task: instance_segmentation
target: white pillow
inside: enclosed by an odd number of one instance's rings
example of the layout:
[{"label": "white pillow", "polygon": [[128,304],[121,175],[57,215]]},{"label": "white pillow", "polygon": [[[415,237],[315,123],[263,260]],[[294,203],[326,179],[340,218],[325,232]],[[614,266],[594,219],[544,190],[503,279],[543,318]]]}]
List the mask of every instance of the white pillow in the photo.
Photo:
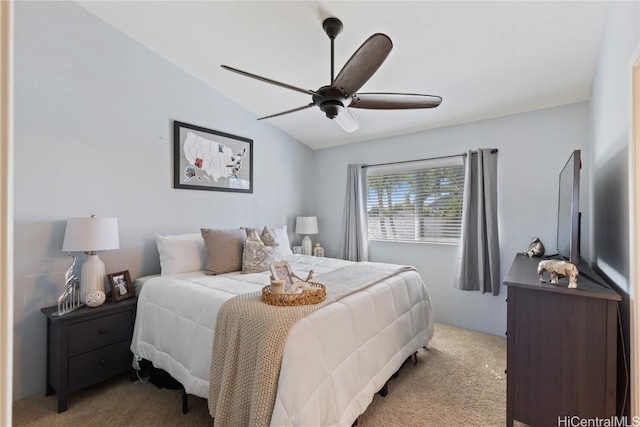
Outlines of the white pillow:
[{"label": "white pillow", "polygon": [[205,257],[204,240],[200,232],[191,234],[171,235],[156,235],[156,239],[159,255],[162,275],[174,274],[204,270],[205,266]]},{"label": "white pillow", "polygon": [[287,225],[271,229],[273,230],[279,245],[278,248],[280,253],[283,257],[289,255],[293,255],[287,231]]}]

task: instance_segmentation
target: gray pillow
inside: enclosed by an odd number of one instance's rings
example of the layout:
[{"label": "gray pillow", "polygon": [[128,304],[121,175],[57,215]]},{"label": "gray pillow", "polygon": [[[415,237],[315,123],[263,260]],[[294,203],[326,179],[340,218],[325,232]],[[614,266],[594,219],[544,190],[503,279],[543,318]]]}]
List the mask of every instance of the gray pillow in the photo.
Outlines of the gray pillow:
[{"label": "gray pillow", "polygon": [[205,270],[207,275],[211,275],[227,273],[242,270],[243,244],[246,238],[246,234],[244,230],[240,229],[201,229],[205,248]]}]

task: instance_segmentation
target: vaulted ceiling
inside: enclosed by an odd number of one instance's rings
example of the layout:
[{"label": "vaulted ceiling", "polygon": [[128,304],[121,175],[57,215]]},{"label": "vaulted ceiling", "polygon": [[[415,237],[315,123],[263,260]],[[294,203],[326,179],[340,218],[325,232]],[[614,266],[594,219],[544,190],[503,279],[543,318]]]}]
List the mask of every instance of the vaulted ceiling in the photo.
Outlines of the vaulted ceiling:
[{"label": "vaulted ceiling", "polygon": [[362,88],[361,92],[402,92],[440,95],[444,100],[438,108],[418,110],[352,110],[361,125],[357,131],[347,134],[316,107],[266,120],[281,130],[314,149],[430,129],[586,100],[589,96],[608,11],[606,2],[580,1],[557,2],[547,1],[516,2],[454,1],[216,1],[198,2],[176,1],[79,1],[80,5],[147,47],[206,83],[259,117],[266,116],[311,103],[311,96],[258,81],[223,70],[219,65],[224,64],[301,88],[315,90],[330,83],[330,42],[322,28],[322,20],[332,16],[339,18],[345,27],[335,42],[335,74],[370,35],[380,32],[389,36],[393,42],[393,50],[377,72]]}]

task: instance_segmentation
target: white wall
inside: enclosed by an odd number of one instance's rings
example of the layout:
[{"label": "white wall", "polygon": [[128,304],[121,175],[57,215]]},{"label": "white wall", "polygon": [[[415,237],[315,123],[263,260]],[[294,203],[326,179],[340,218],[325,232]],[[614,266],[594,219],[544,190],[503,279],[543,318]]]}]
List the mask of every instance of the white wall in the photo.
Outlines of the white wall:
[{"label": "white wall", "polygon": [[[630,347],[630,309],[629,304],[630,282],[630,263],[639,261],[630,259],[629,236],[630,224],[629,185],[632,175],[629,171],[629,146],[632,115],[631,110],[631,57],[640,44],[640,2],[611,2],[606,30],[593,84],[589,105],[590,125],[590,150],[593,154],[589,166],[593,170],[591,190],[592,244],[592,264],[595,270],[605,277],[622,295],[621,316],[628,361],[630,348],[634,353],[638,349]],[[638,378],[638,372],[631,372],[632,377]],[[638,403],[639,396],[631,396]]]},{"label": "white wall", "polygon": [[631,67],[629,61],[640,40],[640,2],[612,2],[607,28],[593,84],[590,102],[590,148],[593,154],[590,165],[593,170],[592,200],[593,234],[592,245],[593,257],[592,262],[626,293],[628,292],[629,267],[629,170],[628,166],[629,134],[631,126]]},{"label": "white wall", "polygon": [[[335,256],[339,249],[346,182],[346,165],[352,163],[366,163],[371,164],[452,155],[479,148],[498,148],[498,205],[501,258],[501,277],[505,276],[516,253],[525,250],[533,236],[539,236],[547,248],[547,253],[556,253],[556,232],[558,185],[558,174],[574,149],[583,149],[583,158],[587,159],[588,108],[586,102],[401,136],[319,150],[315,154],[315,213],[319,218],[320,234],[314,239],[322,243],[328,256]],[[421,274],[429,289],[437,321],[503,336],[506,329],[506,293],[503,286],[499,297],[453,288],[453,280],[460,255],[458,246],[406,243],[370,242],[370,260],[413,264]],[[581,208],[583,212],[583,226],[588,223],[588,192],[585,185],[581,190]],[[583,233],[583,248],[589,248],[589,237]],[[584,169],[580,177],[587,183],[589,171]],[[384,113],[387,120],[393,117]]]},{"label": "white wall", "polygon": [[[17,2],[15,6],[15,290],[14,395],[16,399],[45,390],[46,321],[40,309],[55,303],[63,288],[64,272],[70,265],[70,258],[61,251],[66,219],[71,217],[95,215],[119,218],[120,249],[100,254],[109,272],[128,269],[133,277],[160,271],[153,235],[199,231],[200,227],[231,227],[287,224],[293,229],[295,216],[303,212],[308,181],[289,177],[303,177],[311,167],[312,151],[236,105],[212,89],[116,30],[72,2]],[[254,194],[247,194],[173,189],[172,120],[178,120],[253,139],[254,143]]]}]

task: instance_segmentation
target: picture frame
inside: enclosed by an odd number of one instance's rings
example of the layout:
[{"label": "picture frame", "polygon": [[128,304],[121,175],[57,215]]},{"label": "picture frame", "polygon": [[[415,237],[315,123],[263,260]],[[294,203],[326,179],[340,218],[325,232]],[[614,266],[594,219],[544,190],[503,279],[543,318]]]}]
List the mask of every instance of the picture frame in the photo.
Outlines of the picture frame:
[{"label": "picture frame", "polygon": [[198,126],[174,120],[174,188],[181,189],[253,193],[253,140],[246,138]]},{"label": "picture frame", "polygon": [[107,276],[111,291],[112,301],[116,302],[135,296],[135,291],[132,284],[129,271],[126,270],[118,272],[109,274]]},{"label": "picture frame", "polygon": [[285,261],[278,262],[273,262],[270,264],[271,280],[281,280],[285,282],[285,292],[289,287],[293,282],[292,271],[293,271],[289,263]]},{"label": "picture frame", "polygon": [[293,254],[303,254],[303,247],[301,246],[293,246],[292,249]]}]

